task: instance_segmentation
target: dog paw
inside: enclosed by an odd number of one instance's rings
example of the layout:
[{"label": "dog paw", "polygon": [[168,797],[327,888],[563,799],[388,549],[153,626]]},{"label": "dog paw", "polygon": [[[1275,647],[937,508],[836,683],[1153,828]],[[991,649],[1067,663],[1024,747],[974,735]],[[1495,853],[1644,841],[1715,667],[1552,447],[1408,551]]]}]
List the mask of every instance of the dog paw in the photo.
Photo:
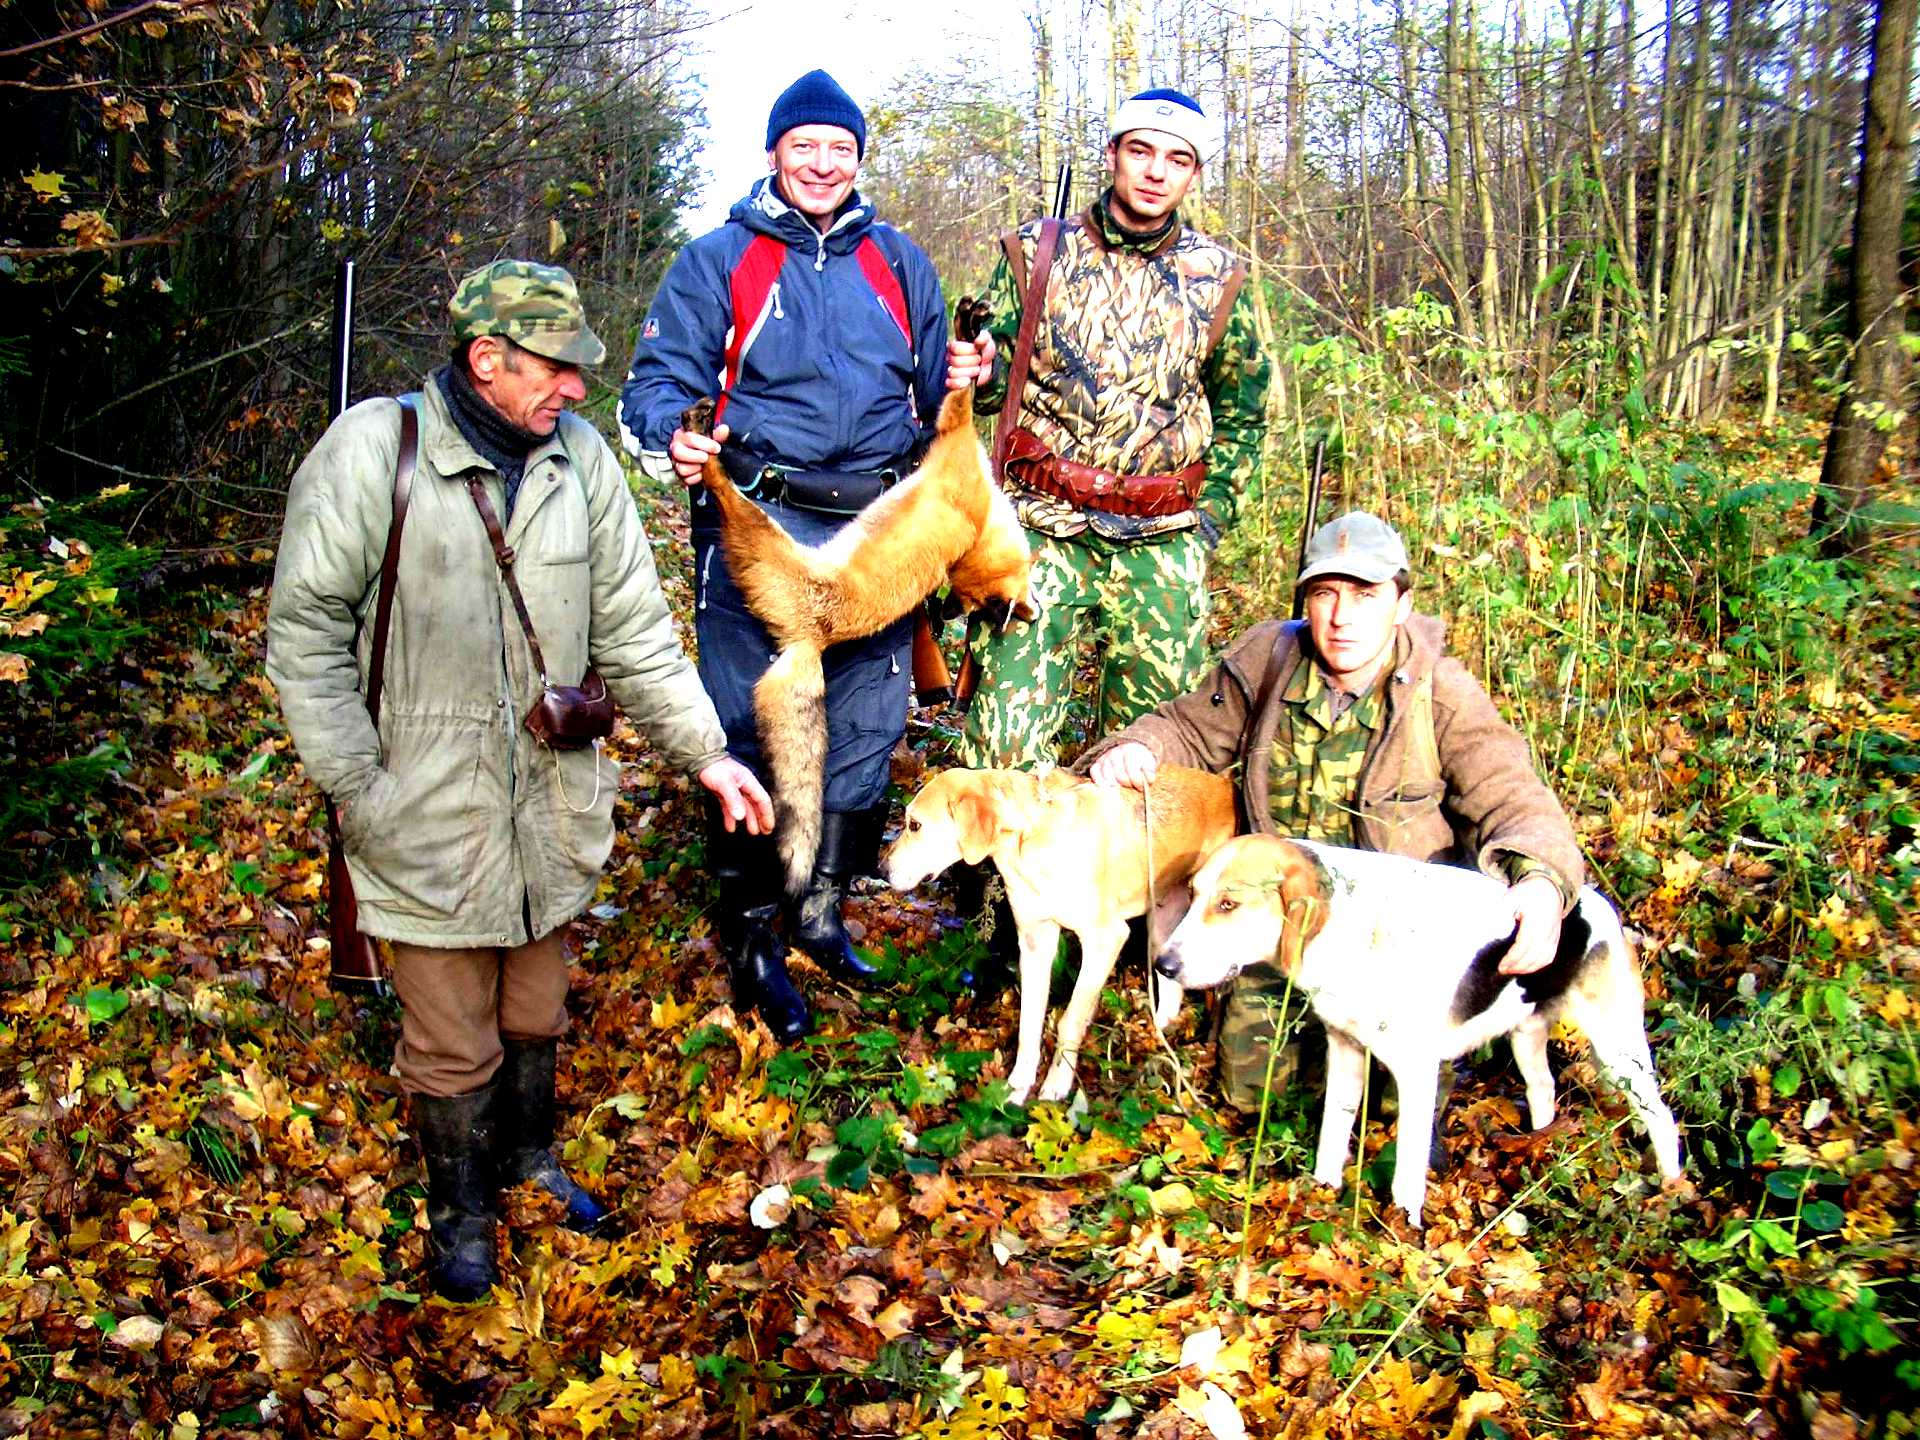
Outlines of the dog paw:
[{"label": "dog paw", "polygon": [[704,397],[690,406],[683,412],[681,428],[691,434],[710,435],[713,428],[716,410],[715,401],[710,397]]},{"label": "dog paw", "polygon": [[1007,1077],[1008,1095],[1009,1104],[1024,1105],[1033,1091],[1037,1075],[1033,1073],[1021,1074],[1017,1072]]},{"label": "dog paw", "polygon": [[1328,1188],[1336,1194],[1340,1193],[1344,1187],[1344,1179],[1343,1168],[1330,1170],[1322,1168],[1316,1168],[1311,1175],[1314,1182]]},{"label": "dog paw", "polygon": [[1043,1102],[1054,1103],[1066,1101],[1073,1093],[1076,1084],[1075,1073],[1070,1069],[1063,1071],[1056,1069],[1050,1073],[1040,1089],[1038,1098]]}]

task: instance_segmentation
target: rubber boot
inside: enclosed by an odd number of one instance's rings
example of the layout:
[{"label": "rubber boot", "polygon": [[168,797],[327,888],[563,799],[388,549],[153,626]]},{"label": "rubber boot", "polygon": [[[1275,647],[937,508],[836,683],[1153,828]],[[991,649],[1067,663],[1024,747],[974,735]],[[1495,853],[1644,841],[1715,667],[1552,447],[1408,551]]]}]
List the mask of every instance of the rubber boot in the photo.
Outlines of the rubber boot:
[{"label": "rubber boot", "polygon": [[782,893],[782,871],[773,835],[751,835],[741,826],[728,833],[720,822],[717,805],[708,806],[710,867],[719,887],[714,926],[724,953],[737,1011],[757,1009],[776,1038],[785,1045],[810,1034],[814,1024],[805,1000],[791,979],[786,966],[787,949],[776,929]]},{"label": "rubber boot", "polygon": [[503,1040],[504,1055],[496,1080],[500,1095],[499,1134],[500,1176],[502,1185],[531,1181],[566,1204],[565,1227],[584,1234],[603,1234],[609,1227],[607,1210],[565,1172],[552,1153],[555,1128],[555,1076],[557,1040]]},{"label": "rubber boot", "polygon": [[451,1301],[468,1302],[486,1297],[499,1277],[494,1257],[496,1224],[495,1115],[497,1088],[491,1083],[478,1090],[454,1097],[412,1096],[412,1116],[426,1165],[429,1232],[428,1277],[435,1293]]},{"label": "rubber boot", "polygon": [[960,917],[968,924],[980,945],[974,961],[958,978],[981,1000],[991,1002],[1012,985],[1018,973],[1019,945],[1017,926],[1000,877],[990,861],[975,865],[962,864],[954,868],[956,903]]},{"label": "rubber boot", "polygon": [[872,987],[879,973],[856,953],[844,925],[843,907],[863,842],[870,844],[874,830],[873,811],[823,813],[820,840],[808,886],[794,904],[790,929],[794,942],[830,975],[855,986]]}]

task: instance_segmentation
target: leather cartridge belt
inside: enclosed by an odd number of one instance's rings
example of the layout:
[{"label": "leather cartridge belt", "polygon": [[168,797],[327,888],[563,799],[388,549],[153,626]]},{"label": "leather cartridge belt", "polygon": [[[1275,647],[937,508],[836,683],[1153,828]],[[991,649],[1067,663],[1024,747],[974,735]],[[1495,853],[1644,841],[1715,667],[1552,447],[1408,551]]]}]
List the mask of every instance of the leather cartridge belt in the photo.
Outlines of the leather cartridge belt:
[{"label": "leather cartridge belt", "polygon": [[1124,475],[1060,457],[1024,428],[1016,427],[1010,433],[1005,468],[1007,478],[1022,487],[1066,501],[1076,507],[1129,516],[1152,517],[1178,514],[1192,508],[1205,482],[1208,471],[1203,460],[1169,475]]},{"label": "leather cartridge belt", "polygon": [[911,457],[903,457],[877,470],[862,471],[791,468],[726,445],[721,452],[721,462],[742,492],[753,498],[790,507],[841,515],[856,514],[912,471]]}]

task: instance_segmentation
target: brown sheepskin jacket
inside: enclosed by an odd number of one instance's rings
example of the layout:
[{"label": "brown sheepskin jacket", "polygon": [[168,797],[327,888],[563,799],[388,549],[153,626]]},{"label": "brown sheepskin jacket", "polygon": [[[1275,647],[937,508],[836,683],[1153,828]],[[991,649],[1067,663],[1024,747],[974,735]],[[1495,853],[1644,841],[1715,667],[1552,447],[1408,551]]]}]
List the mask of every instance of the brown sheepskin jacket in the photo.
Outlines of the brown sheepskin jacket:
[{"label": "brown sheepskin jacket", "polygon": [[[1565,812],[1534,769],[1525,739],[1501,719],[1487,693],[1462,664],[1444,653],[1444,626],[1437,618],[1415,614],[1404,627],[1412,653],[1386,678],[1388,718],[1369,750],[1360,785],[1358,833],[1364,847],[1430,861],[1469,865],[1506,882],[1512,857],[1529,856],[1552,871],[1570,905],[1584,880],[1583,858]],[[1103,752],[1129,740],[1147,745],[1159,761],[1237,775],[1244,825],[1269,832],[1269,757],[1282,695],[1297,665],[1311,662],[1302,653],[1305,624],[1271,620],[1244,633],[1228,649],[1204,684],[1091,747],[1074,764],[1082,772]],[[1431,729],[1418,714],[1430,696]]]}]

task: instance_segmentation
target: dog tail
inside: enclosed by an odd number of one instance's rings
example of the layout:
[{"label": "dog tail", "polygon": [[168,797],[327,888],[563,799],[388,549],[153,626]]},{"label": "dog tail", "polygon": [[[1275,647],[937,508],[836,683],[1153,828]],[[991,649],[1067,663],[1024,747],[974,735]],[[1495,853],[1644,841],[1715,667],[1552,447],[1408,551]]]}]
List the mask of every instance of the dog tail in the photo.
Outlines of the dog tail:
[{"label": "dog tail", "polygon": [[790,894],[801,894],[810,878],[820,839],[828,732],[821,651],[816,644],[798,643],[785,647],[754,688],[755,710],[760,741],[773,777],[778,812],[778,843]]}]

